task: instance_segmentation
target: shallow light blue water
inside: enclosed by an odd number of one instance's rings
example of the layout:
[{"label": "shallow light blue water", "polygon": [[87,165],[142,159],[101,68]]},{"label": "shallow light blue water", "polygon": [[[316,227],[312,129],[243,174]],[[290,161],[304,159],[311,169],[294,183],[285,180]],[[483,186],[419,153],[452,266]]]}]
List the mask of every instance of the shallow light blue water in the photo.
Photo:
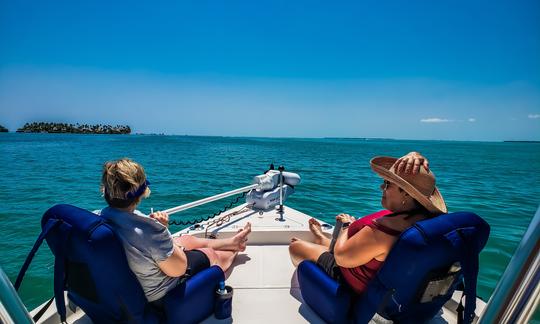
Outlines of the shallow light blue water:
[{"label": "shallow light blue water", "polygon": [[[451,211],[467,210],[476,212],[492,226],[490,241],[482,253],[478,289],[480,297],[488,299],[539,204],[540,190],[540,143],[505,143],[339,139],[292,139],[117,135],[25,134],[0,134],[0,238],[1,266],[13,282],[40,229],[39,221],[45,210],[57,203],[67,203],[91,210],[103,207],[104,203],[98,191],[102,164],[108,160],[129,157],[143,164],[151,181],[152,196],[141,204],[142,212],[148,212],[150,208],[164,209],[250,184],[251,177],[265,171],[271,161],[285,165],[286,169],[300,174],[303,179],[296,192],[287,202],[291,207],[330,222],[337,213],[347,212],[357,217],[380,209],[380,180],[369,168],[369,159],[376,155],[400,156],[412,150],[420,151],[429,158],[431,167],[437,176],[439,187]],[[40,250],[26,276],[20,293],[28,308],[32,309],[52,295],[52,256],[45,244]],[[172,216],[189,219],[201,215],[206,216],[222,207],[228,199]],[[173,227],[171,231],[181,230]]]}]

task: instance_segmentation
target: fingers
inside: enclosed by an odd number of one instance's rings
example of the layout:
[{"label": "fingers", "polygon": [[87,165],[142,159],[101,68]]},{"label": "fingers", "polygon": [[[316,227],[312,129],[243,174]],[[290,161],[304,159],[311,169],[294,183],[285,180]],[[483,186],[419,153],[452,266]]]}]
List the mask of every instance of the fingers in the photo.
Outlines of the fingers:
[{"label": "fingers", "polygon": [[429,162],[424,156],[417,152],[411,152],[406,155],[396,160],[394,164],[394,169],[397,174],[401,173],[412,174],[414,175],[417,174],[422,166],[429,172]]},{"label": "fingers", "polygon": [[150,215],[151,218],[159,219],[160,218],[167,217],[169,216],[165,213],[160,211],[156,211],[158,212],[155,212],[151,214]]},{"label": "fingers", "polygon": [[406,164],[405,173],[411,173],[412,170],[415,163],[415,159],[408,158]]},{"label": "fingers", "polygon": [[336,220],[338,220],[342,222],[342,223],[353,222],[355,221],[355,218],[352,216],[348,214],[343,213],[336,216]]},{"label": "fingers", "polygon": [[417,174],[419,172],[420,166],[423,161],[422,161],[419,159],[415,158],[413,163],[412,166],[412,174]]},{"label": "fingers", "polygon": [[429,161],[426,159],[424,159],[424,161],[423,165],[427,172],[429,173],[430,169],[429,171]]},{"label": "fingers", "polygon": [[402,158],[400,158],[395,162],[393,166],[396,173],[402,173],[404,170],[406,166],[406,158],[405,160],[403,156]]},{"label": "fingers", "polygon": [[162,211],[158,211],[149,215],[149,217],[154,219],[166,226],[168,225],[168,223],[169,217],[167,213]]},{"label": "fingers", "polygon": [[397,160],[396,161],[393,166],[396,174],[405,173],[407,172],[407,169],[410,169],[412,161],[408,156],[403,156],[405,157],[402,157]]}]

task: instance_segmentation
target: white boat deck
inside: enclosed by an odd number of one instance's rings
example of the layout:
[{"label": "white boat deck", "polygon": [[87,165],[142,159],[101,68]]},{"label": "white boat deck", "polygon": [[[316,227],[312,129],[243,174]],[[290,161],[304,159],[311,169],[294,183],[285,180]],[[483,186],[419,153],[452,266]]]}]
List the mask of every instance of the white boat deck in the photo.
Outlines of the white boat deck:
[{"label": "white boat deck", "polygon": [[[235,214],[230,219],[219,226],[209,227],[208,234],[212,233],[219,238],[225,238],[233,235],[249,221],[252,225],[252,232],[249,237],[247,249],[237,256],[233,265],[226,274],[226,284],[234,288],[232,318],[224,320],[217,320],[212,316],[203,322],[207,324],[219,323],[324,323],[303,301],[296,277],[295,269],[290,259],[288,251],[288,245],[292,236],[311,241],[313,237],[307,225],[309,216],[291,208],[285,207],[283,221],[275,220],[280,217],[275,210],[268,211],[261,214],[251,210],[244,210],[240,212],[245,205],[236,208],[224,213],[224,215]],[[440,315],[433,319],[431,323],[457,323],[455,311],[461,292],[457,292],[445,306]],[[74,314],[69,314],[68,323],[90,323],[89,319],[79,310]],[[203,227],[196,230],[188,228],[173,235],[189,234],[203,238],[207,229],[204,223]],[[53,306],[47,313],[53,316],[44,316],[43,323],[58,323],[58,317],[54,316],[55,310]],[[482,311],[485,305],[481,300],[477,298],[477,315]],[[383,319],[379,320],[373,319],[375,323],[389,323]],[[324,230],[330,235],[332,228]]]},{"label": "white boat deck", "polygon": [[[227,274],[227,285],[234,287],[233,302],[233,317],[235,323],[303,323],[307,321],[313,323],[323,323],[307,306],[303,306],[300,292],[293,265],[289,260],[288,247],[284,245],[269,245],[267,246],[249,246],[246,251],[238,256],[234,266]],[[218,321],[212,318],[203,323],[222,323],[228,321]],[[281,262],[283,260],[288,262]]]},{"label": "white boat deck", "polygon": [[[293,236],[305,239],[314,239],[306,226],[309,216],[290,208],[285,207],[283,216],[284,221],[275,220],[281,216],[275,211],[268,211],[262,214],[251,210],[232,217],[228,225],[209,229],[219,237],[227,237],[233,235],[249,221],[252,225],[252,232],[249,237],[247,249],[237,256],[233,265],[226,274],[226,284],[234,288],[233,301],[233,314],[231,319],[219,321],[212,317],[202,323],[226,323],[234,321],[236,323],[324,323],[307,305],[303,304],[296,276],[295,268],[290,260],[288,249],[288,244]],[[189,232],[193,235],[203,236],[204,230]],[[239,210],[244,206],[240,206],[231,212]],[[188,229],[177,234],[188,232]]]}]

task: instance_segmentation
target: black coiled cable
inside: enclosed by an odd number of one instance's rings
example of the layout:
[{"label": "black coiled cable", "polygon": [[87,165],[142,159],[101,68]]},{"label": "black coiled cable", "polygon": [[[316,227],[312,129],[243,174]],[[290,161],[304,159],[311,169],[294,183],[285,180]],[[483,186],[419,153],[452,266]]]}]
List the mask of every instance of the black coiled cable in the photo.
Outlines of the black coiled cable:
[{"label": "black coiled cable", "polygon": [[246,192],[243,193],[227,205],[217,212],[209,216],[196,219],[189,220],[183,221],[169,220],[168,224],[171,225],[192,225],[205,221],[207,221],[213,218],[218,216],[227,210],[231,208],[234,204],[238,203],[238,201],[246,196]]}]

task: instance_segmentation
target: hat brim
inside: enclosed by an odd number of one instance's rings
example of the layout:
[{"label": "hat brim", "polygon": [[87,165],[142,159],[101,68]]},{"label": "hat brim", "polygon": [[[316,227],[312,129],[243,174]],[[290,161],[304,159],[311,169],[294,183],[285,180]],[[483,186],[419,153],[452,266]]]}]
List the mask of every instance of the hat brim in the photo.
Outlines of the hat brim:
[{"label": "hat brim", "polygon": [[379,156],[374,158],[370,161],[371,169],[384,179],[397,184],[401,188],[415,199],[430,212],[438,214],[447,213],[447,207],[441,194],[437,187],[435,187],[434,191],[430,197],[425,196],[410,183],[406,180],[390,170],[391,168],[397,160],[396,158]]}]

